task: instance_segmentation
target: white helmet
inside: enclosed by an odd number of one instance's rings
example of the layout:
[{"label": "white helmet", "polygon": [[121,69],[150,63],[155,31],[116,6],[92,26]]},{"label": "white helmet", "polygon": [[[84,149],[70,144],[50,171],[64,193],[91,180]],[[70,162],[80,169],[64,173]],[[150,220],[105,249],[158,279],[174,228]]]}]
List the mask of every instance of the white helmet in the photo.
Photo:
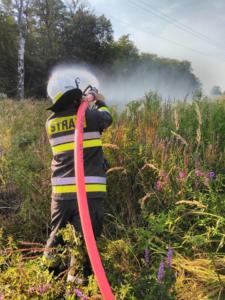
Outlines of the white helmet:
[{"label": "white helmet", "polygon": [[[80,92],[78,93],[81,98],[82,94],[81,90],[82,91],[90,84],[96,87],[98,87],[99,83],[97,79],[94,75],[87,71],[81,68],[73,67],[57,67],[53,72],[48,82],[47,89],[48,96],[50,97],[53,103],[53,106],[48,109],[52,109],[59,101],[63,101],[63,100],[62,96],[66,93],[70,91],[79,89]],[[78,77],[80,81],[75,82]],[[80,94],[81,91],[81,96]]]}]

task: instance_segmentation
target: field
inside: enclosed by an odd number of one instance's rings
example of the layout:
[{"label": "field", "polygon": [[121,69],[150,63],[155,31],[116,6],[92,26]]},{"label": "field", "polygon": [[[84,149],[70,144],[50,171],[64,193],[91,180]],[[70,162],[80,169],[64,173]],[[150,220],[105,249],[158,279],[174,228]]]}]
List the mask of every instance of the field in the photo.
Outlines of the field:
[{"label": "field", "polygon": [[[142,100],[130,102],[121,112],[115,107],[110,107],[115,121],[103,137],[105,155],[110,165],[108,172],[108,194],[104,230],[104,235],[97,241],[109,281],[118,300],[173,300],[225,300],[225,102],[225,98],[213,99],[198,96],[191,102],[165,102],[156,94],[150,92]],[[101,299],[94,277],[89,277],[89,285],[66,283],[66,270],[56,277],[51,273],[43,262],[42,253],[49,232],[51,187],[50,182],[50,172],[51,152],[45,132],[45,121],[49,113],[45,109],[50,104],[45,101],[29,100],[17,102],[12,100],[0,100],[0,271],[0,300],[49,299]],[[61,234],[67,242],[67,247],[58,253],[58,259],[65,263],[69,252],[73,251],[77,258],[78,277],[81,272],[82,257],[78,253],[81,242],[68,226]]]}]

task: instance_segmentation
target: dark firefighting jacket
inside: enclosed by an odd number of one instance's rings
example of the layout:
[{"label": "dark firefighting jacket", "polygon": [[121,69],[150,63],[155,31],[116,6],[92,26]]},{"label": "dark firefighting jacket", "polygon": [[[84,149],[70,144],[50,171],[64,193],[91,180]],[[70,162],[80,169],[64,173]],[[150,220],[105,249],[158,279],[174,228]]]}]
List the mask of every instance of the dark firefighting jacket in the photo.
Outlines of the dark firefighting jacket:
[{"label": "dark firefighting jacket", "polygon": [[[53,158],[51,166],[52,172],[52,176],[51,180],[52,184],[52,198],[56,200],[73,200],[77,198],[76,192],[77,190],[74,166],[74,133],[76,121],[76,115],[77,109],[71,108],[67,110],[59,113],[54,113],[47,119],[46,126],[47,134],[52,148]],[[85,186],[88,198],[106,197],[106,177],[104,167],[104,160],[102,146],[101,134],[112,122],[112,118],[108,108],[107,107],[104,102],[100,102],[96,109],[87,109],[85,115],[83,139],[84,167],[85,177]]]}]

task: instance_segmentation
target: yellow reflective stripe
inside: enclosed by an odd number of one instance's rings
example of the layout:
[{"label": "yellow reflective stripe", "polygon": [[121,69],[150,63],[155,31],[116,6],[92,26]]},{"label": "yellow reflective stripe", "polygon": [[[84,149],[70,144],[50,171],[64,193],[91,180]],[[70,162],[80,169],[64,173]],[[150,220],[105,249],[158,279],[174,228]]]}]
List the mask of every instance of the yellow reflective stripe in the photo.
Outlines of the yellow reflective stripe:
[{"label": "yellow reflective stripe", "polygon": [[103,106],[104,107],[101,107],[97,110],[102,111],[106,111],[110,113],[109,109],[107,107]]},{"label": "yellow reflective stripe", "polygon": [[67,143],[55,146],[52,147],[53,154],[56,154],[62,152],[69,151],[74,149],[74,142],[70,142],[72,143]]},{"label": "yellow reflective stripe", "polygon": [[[58,193],[73,193],[77,192],[77,186],[75,185],[61,185],[59,186],[53,186],[53,193],[57,194]],[[90,185],[85,185],[85,188],[86,192],[106,192],[106,185],[104,184],[88,184]]]},{"label": "yellow reflective stripe", "polygon": [[[74,150],[74,142],[70,142],[72,143],[67,143],[55,146],[52,147],[53,154],[55,154],[67,151]],[[87,140],[83,141],[83,148],[87,148],[96,147],[102,146],[102,142],[101,139],[96,139],[94,140]]]},{"label": "yellow reflective stripe", "polygon": [[54,98],[55,103],[54,101],[55,104],[56,102],[63,94],[62,92],[58,92]]},{"label": "yellow reflective stripe", "polygon": [[[75,127],[77,116],[75,115],[71,115],[73,116],[67,116],[50,119],[47,126],[49,135],[58,133],[70,131],[75,129]],[[86,126],[86,118],[84,121],[84,129]]]},{"label": "yellow reflective stripe", "polygon": [[83,148],[95,147],[102,146],[102,142],[101,139],[97,139],[93,140],[87,140],[83,141]]},{"label": "yellow reflective stripe", "polygon": [[51,136],[51,134],[55,134],[57,133],[70,131],[75,129],[76,119],[76,115],[72,116],[60,117],[49,120],[48,125],[48,132]]}]

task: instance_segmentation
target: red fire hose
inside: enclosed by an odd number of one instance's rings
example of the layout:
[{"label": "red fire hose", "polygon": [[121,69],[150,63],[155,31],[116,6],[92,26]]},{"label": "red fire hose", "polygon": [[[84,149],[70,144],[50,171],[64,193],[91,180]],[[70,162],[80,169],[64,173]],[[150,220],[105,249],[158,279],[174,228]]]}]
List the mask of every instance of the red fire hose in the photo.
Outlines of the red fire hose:
[{"label": "red fire hose", "polygon": [[83,126],[84,122],[85,112],[90,102],[94,100],[94,95],[87,95],[79,107],[77,115],[76,127],[75,136],[75,141],[74,156],[77,191],[78,205],[82,228],[83,233],[85,242],[92,267],[97,280],[97,282],[104,300],[116,300],[113,294],[107,279],[96,244],[91,221],[89,211],[86,192],[85,187],[84,164],[83,159]]}]

